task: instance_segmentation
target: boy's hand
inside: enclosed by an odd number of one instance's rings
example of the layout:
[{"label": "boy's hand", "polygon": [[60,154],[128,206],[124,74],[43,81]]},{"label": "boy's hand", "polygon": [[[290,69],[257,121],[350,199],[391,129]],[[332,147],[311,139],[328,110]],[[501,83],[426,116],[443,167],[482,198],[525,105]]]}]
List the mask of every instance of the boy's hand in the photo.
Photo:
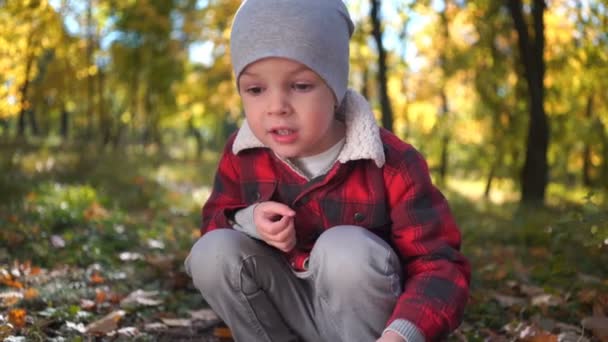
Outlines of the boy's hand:
[{"label": "boy's hand", "polygon": [[284,252],[289,252],[296,246],[296,237],[294,225],[294,220],[295,212],[287,206],[281,203],[270,201],[266,201],[258,204],[254,209],[254,221],[257,231],[262,239],[268,244]]},{"label": "boy's hand", "polygon": [[407,342],[401,336],[396,333],[392,331],[388,331],[382,335],[376,342]]}]

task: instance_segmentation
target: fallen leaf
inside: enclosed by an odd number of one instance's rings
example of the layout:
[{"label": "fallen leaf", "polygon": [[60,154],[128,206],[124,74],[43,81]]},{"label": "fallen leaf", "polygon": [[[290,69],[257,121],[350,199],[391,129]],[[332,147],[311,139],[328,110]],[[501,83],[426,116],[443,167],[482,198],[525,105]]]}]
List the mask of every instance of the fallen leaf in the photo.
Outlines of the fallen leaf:
[{"label": "fallen leaf", "polygon": [[135,327],[126,327],[119,329],[117,332],[119,336],[130,337],[137,337],[140,335],[140,331]]},{"label": "fallen leaf", "polygon": [[81,299],[80,302],[80,307],[85,310],[92,310],[96,307],[96,303],[94,301],[87,299]]},{"label": "fallen leaf", "polygon": [[20,289],[24,288],[23,284],[17,280],[17,276],[12,275],[7,272],[3,272],[0,276],[0,284],[3,284],[9,287],[17,288]]},{"label": "fallen leaf", "polygon": [[225,326],[220,326],[222,327],[218,327],[214,328],[213,335],[218,338],[232,338],[232,334],[229,328]]},{"label": "fallen leaf", "polygon": [[61,236],[57,235],[52,235],[51,238],[51,245],[55,248],[63,248],[66,246],[66,242],[65,241]]},{"label": "fallen leaf", "polygon": [[546,333],[542,333],[537,335],[536,335],[523,339],[523,341],[528,342],[558,342],[558,336],[556,335]]},{"label": "fallen leaf", "polygon": [[151,298],[158,295],[158,291],[152,291],[136,290],[130,294],[120,302],[120,306],[123,308],[131,307],[140,305],[147,306],[156,306],[162,304],[162,300]]},{"label": "fallen leaf", "polygon": [[601,279],[598,277],[586,274],[580,273],[578,273],[578,277],[583,283],[594,284],[599,284],[601,283]]},{"label": "fallen leaf", "polygon": [[531,301],[532,305],[537,306],[557,306],[562,304],[563,300],[560,298],[556,296],[549,294],[541,294],[543,295],[538,295],[533,297]]},{"label": "fallen leaf", "polygon": [[162,318],[161,321],[166,325],[170,327],[189,327],[192,325],[192,321],[189,319],[184,319],[166,318]]},{"label": "fallen leaf", "polygon": [[117,310],[112,312],[100,319],[90,324],[86,327],[86,332],[89,334],[98,334],[105,335],[117,329],[118,327],[118,322],[125,316],[126,312],[123,310]]},{"label": "fallen leaf", "polygon": [[165,324],[157,322],[153,322],[155,323],[151,323],[145,324],[144,329],[145,331],[149,331],[153,332],[158,331],[167,330],[168,328]]},{"label": "fallen leaf", "polygon": [[203,310],[194,311],[190,311],[191,318],[194,320],[210,321],[220,319],[217,315],[213,310],[209,309],[201,309]]},{"label": "fallen leaf", "polygon": [[0,324],[0,340],[5,341],[5,337],[6,339],[11,333],[13,329],[11,325],[9,324]]},{"label": "fallen leaf", "polygon": [[581,323],[585,329],[590,329],[593,333],[593,335],[603,342],[608,342],[608,317],[603,317],[594,316],[590,317],[587,317],[582,320]]},{"label": "fallen leaf", "polygon": [[93,284],[97,285],[101,284],[105,282],[105,279],[96,271],[92,273],[89,279],[92,285]]},{"label": "fallen leaf", "polygon": [[125,261],[134,261],[143,259],[143,257],[140,253],[132,252],[123,252],[119,254],[119,256],[120,260]]},{"label": "fallen leaf", "polygon": [[564,332],[559,334],[558,337],[558,341],[561,342],[590,342],[589,339],[585,338],[582,334],[583,333],[576,333],[569,331],[571,332]]},{"label": "fallen leaf", "polygon": [[66,321],[66,326],[68,330],[72,330],[77,331],[80,333],[84,333],[86,332],[86,328],[83,323],[75,323],[68,321]]},{"label": "fallen leaf", "polygon": [[501,306],[506,307],[510,307],[518,305],[525,305],[526,303],[525,299],[518,297],[509,296],[496,293],[494,293],[493,295],[492,293],[492,298],[496,300]]},{"label": "fallen leaf", "polygon": [[580,291],[579,291],[577,296],[580,301],[584,303],[591,303],[594,301],[598,294],[597,295],[597,290],[593,289],[584,289]]},{"label": "fallen leaf", "polygon": [[531,285],[522,284],[520,287],[520,291],[524,294],[530,297],[537,296],[543,294],[544,294],[544,292],[543,288]]},{"label": "fallen leaf", "polygon": [[25,321],[27,312],[23,309],[13,309],[9,311],[8,316],[8,320],[11,324],[17,328],[21,328],[25,326]]},{"label": "fallen leaf", "polygon": [[95,303],[99,304],[103,303],[106,299],[107,296],[105,291],[98,289],[96,289]]},{"label": "fallen leaf", "polygon": [[23,298],[23,294],[20,292],[13,291],[9,291],[9,292],[0,293],[0,307],[8,307],[13,306],[20,302]]},{"label": "fallen leaf", "polygon": [[97,202],[93,202],[84,212],[84,216],[88,221],[107,218],[109,215],[108,211],[102,206],[98,203]]},{"label": "fallen leaf", "polygon": [[37,289],[33,288],[28,288],[28,289],[24,291],[24,297],[26,300],[30,300],[38,297],[39,295],[39,293]]}]

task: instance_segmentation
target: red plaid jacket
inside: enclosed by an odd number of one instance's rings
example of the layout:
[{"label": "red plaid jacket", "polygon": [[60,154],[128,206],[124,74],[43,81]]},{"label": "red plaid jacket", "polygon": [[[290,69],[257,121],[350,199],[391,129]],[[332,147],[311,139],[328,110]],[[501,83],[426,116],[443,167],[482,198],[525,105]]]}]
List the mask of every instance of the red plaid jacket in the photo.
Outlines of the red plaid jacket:
[{"label": "red plaid jacket", "polygon": [[432,185],[427,166],[422,156],[411,146],[384,129],[380,129],[380,137],[384,151],[385,163],[380,168],[370,159],[352,160],[345,163],[337,162],[327,174],[310,180],[304,178],[267,148],[246,149],[236,154],[232,150],[236,134],[229,138],[220,161],[212,193],[203,208],[202,232],[232,227],[235,212],[257,202],[272,200],[287,204],[296,211],[297,253],[289,256],[294,266],[299,268],[320,234],[325,230],[337,225],[355,225],[367,228],[389,243],[400,256],[405,275],[404,290],[386,326],[396,319],[405,319],[415,324],[429,341],[446,336],[460,324],[468,295],[470,272],[469,263],[460,252],[461,235],[443,195]]}]

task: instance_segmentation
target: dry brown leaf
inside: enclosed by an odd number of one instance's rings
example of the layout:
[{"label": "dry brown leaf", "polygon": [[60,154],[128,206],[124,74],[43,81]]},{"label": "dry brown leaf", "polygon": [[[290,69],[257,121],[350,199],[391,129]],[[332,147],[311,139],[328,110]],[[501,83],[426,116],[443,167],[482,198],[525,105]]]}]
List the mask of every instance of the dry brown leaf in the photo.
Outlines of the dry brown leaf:
[{"label": "dry brown leaf", "polygon": [[592,309],[593,311],[593,316],[606,316],[605,310],[602,304],[597,302],[596,301],[593,305]]},{"label": "dry brown leaf", "polygon": [[9,291],[11,292],[6,292],[0,293],[0,307],[10,307],[15,305],[20,302],[23,298],[23,294],[21,292],[13,291]]},{"label": "dry brown leaf", "polygon": [[118,310],[112,312],[100,319],[90,324],[86,327],[86,332],[90,334],[98,334],[105,335],[117,329],[119,321],[125,316],[126,312],[123,310]]},{"label": "dry brown leaf", "polygon": [[39,293],[37,289],[33,288],[28,288],[28,289],[24,291],[24,297],[26,300],[30,300],[38,297],[39,295]]},{"label": "dry brown leaf", "polygon": [[558,342],[558,336],[556,335],[551,334],[547,333],[543,333],[523,339],[522,341],[529,342]]},{"label": "dry brown leaf", "polygon": [[93,301],[88,299],[81,299],[80,302],[80,307],[84,310],[90,310],[88,311],[95,309],[96,305],[97,304]]},{"label": "dry brown leaf", "polygon": [[26,314],[27,314],[26,310],[22,309],[14,309],[9,311],[8,316],[8,320],[11,324],[17,328],[21,328],[25,326]]},{"label": "dry brown leaf", "polygon": [[1,273],[0,274],[0,284],[3,284],[9,287],[17,288],[19,289],[23,289],[24,287],[22,283],[18,281],[16,277],[7,272],[3,272]]},{"label": "dry brown leaf", "polygon": [[229,328],[224,326],[220,326],[222,327],[218,327],[214,328],[213,335],[218,338],[232,338],[232,334]]},{"label": "dry brown leaf", "polygon": [[608,317],[603,317],[594,316],[590,317],[587,317],[583,319],[581,323],[585,329],[590,329],[593,333],[593,335],[603,342],[608,342]]},{"label": "dry brown leaf", "polygon": [[84,212],[84,218],[88,220],[88,221],[107,218],[109,215],[108,211],[102,206],[98,203],[97,202],[93,202]]},{"label": "dry brown leaf", "polygon": [[106,292],[102,290],[98,289],[96,289],[95,303],[99,304],[103,303],[106,300],[107,296]]},{"label": "dry brown leaf", "polygon": [[90,283],[96,285],[97,285],[101,284],[105,282],[105,279],[96,271],[92,273],[89,279]]},{"label": "dry brown leaf", "polygon": [[591,303],[594,301],[598,294],[597,295],[597,290],[593,289],[584,289],[580,291],[579,291],[577,296],[579,301],[586,304]]}]

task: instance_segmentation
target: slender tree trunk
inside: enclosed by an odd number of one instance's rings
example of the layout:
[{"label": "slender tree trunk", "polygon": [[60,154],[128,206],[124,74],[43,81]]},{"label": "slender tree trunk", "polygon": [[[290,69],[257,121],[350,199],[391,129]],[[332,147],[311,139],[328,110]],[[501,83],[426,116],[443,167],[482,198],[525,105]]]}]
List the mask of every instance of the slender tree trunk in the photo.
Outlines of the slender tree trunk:
[{"label": "slender tree trunk", "polygon": [[66,108],[64,103],[63,102],[61,107],[60,126],[60,133],[62,137],[62,138],[66,142],[69,137],[69,114]]},{"label": "slender tree trunk", "polygon": [[382,121],[383,127],[393,132],[393,117],[392,108],[388,94],[387,66],[386,63],[386,51],[383,44],[383,35],[380,18],[380,0],[371,0],[371,4],[370,15],[372,23],[372,34],[378,50],[378,80],[380,91],[380,100],[382,112]]},{"label": "slender tree trunk", "polygon": [[29,108],[26,112],[29,123],[31,129],[31,133],[34,137],[39,135],[40,131],[36,114],[36,112],[33,108]]},{"label": "slender tree trunk", "polygon": [[439,179],[440,183],[445,184],[448,171],[449,156],[448,152],[449,148],[450,137],[448,125],[449,121],[450,111],[448,98],[446,92],[446,84],[448,76],[448,64],[447,51],[449,39],[449,24],[447,12],[449,5],[449,1],[444,1],[444,8],[440,15],[441,19],[441,26],[443,42],[440,53],[439,62],[442,69],[442,76],[440,93],[441,107],[439,112],[438,125],[440,126],[441,142],[441,154],[439,170]]},{"label": "slender tree trunk", "polygon": [[30,83],[30,74],[31,70],[34,60],[34,56],[29,53],[29,49],[32,42],[33,36],[33,31],[28,37],[25,50],[27,54],[26,67],[24,74],[24,80],[22,85],[20,88],[20,109],[18,117],[17,136],[21,138],[25,136],[26,124],[26,116],[29,105],[28,104],[28,91]]},{"label": "slender tree trunk", "polygon": [[188,122],[189,132],[193,135],[196,141],[196,157],[200,157],[202,153],[204,144],[202,135],[199,130],[195,127],[193,118],[191,116]]},{"label": "slender tree trunk", "polygon": [[363,76],[361,91],[362,96],[369,100],[370,99],[369,88],[369,69],[366,65],[365,67],[364,65]]},{"label": "slender tree trunk", "polygon": [[603,183],[604,188],[608,190],[608,134],[606,128],[603,124],[601,120],[597,120],[598,122],[602,144],[603,155],[602,162],[602,174],[601,178]]},{"label": "slender tree trunk", "polygon": [[104,70],[100,69],[97,76],[98,86],[97,85],[98,108],[97,107],[98,115],[99,125],[101,137],[101,142],[103,147],[107,146],[111,139],[111,126],[112,128],[111,118],[107,112],[105,100],[104,96],[105,88],[105,75]]},{"label": "slender tree trunk", "polygon": [[548,181],[548,170],[547,153],[549,141],[549,133],[548,120],[544,108],[544,82],[545,66],[543,57],[545,44],[544,35],[544,26],[543,15],[546,7],[545,0],[534,0],[532,10],[534,33],[533,38],[529,35],[522,9],[523,5],[521,0],[509,0],[508,5],[518,36],[518,42],[521,62],[524,67],[529,95],[529,109],[530,115],[525,162],[522,172],[521,184],[522,202],[537,205],[543,205]]},{"label": "slender tree trunk", "polygon": [[[591,168],[592,170],[591,153],[591,145],[589,137],[584,138],[583,161],[583,166],[582,175],[583,185],[589,187],[592,185]],[[586,108],[585,117],[588,123],[591,125],[593,121],[593,112],[592,114],[593,106],[593,95],[589,95]]]},{"label": "slender tree trunk", "polygon": [[[89,138],[93,135],[94,127],[94,106],[93,102],[94,98],[94,78],[90,74],[88,69],[87,71],[87,98],[86,109],[87,121],[86,138]],[[92,59],[93,55],[93,29],[92,6],[92,0],[87,0],[86,15],[86,33],[87,37],[86,44],[86,61],[87,69],[94,64]]]}]

